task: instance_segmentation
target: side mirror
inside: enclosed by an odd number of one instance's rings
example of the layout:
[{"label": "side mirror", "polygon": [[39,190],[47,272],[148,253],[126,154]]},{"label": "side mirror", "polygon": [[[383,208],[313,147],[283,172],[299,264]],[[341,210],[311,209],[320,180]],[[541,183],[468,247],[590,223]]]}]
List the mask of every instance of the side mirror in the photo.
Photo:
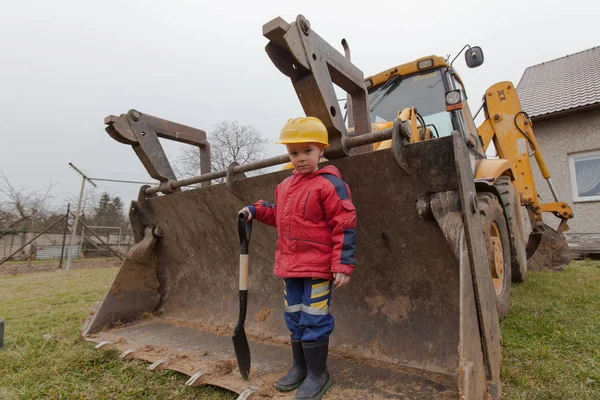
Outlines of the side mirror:
[{"label": "side mirror", "polygon": [[478,67],[483,64],[484,60],[484,56],[482,50],[479,46],[469,47],[465,52],[465,62],[469,68],[474,68]]}]

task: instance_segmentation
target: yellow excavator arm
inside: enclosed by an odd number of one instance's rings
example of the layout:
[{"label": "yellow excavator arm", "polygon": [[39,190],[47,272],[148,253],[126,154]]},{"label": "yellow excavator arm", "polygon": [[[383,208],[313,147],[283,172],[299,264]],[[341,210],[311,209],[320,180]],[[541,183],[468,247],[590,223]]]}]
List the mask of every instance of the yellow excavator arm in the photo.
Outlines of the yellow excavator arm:
[{"label": "yellow excavator arm", "polygon": [[[514,176],[514,186],[519,196],[522,205],[527,207],[534,232],[543,224],[541,216],[542,212],[549,212],[561,219],[558,231],[559,233],[567,229],[567,221],[574,216],[569,204],[560,201],[551,180],[551,175],[541,150],[535,138],[532,121],[522,109],[515,87],[511,82],[505,81],[493,85],[486,91],[484,111],[487,119],[477,128],[485,151],[493,143],[500,159],[508,160],[511,164]],[[535,184],[531,161],[532,155],[537,163],[542,175],[547,181],[555,201],[541,204]]]}]

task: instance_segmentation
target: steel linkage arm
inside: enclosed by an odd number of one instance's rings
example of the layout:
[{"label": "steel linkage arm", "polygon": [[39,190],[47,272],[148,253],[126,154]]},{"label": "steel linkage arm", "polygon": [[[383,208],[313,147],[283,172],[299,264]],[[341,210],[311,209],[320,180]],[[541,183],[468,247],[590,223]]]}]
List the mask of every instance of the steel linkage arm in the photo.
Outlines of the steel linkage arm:
[{"label": "steel linkage arm", "polygon": [[309,21],[300,14],[291,25],[279,17],[263,25],[263,35],[270,41],[266,47],[266,51],[272,61],[281,72],[290,78],[306,115],[319,118],[328,129],[330,146],[326,151],[325,157],[331,159],[347,155],[349,151],[344,144],[343,138],[348,135],[334,88],[334,83],[350,95],[352,102],[352,114],[356,134],[365,134],[371,131],[367,89],[365,85],[363,72],[311,29]]},{"label": "steel linkage arm", "polygon": [[[200,153],[200,174],[210,173],[211,166],[210,161],[210,148],[205,131],[142,113],[136,110],[131,110],[126,114],[118,116],[111,115],[105,118],[106,131],[112,138],[122,143],[131,145],[151,177],[160,181],[161,191],[165,193],[172,193],[181,189],[173,189],[168,185],[168,181],[177,179],[158,138],[163,138],[191,145],[198,146]],[[210,185],[210,181],[205,181],[202,185]]]},{"label": "steel linkage arm", "polygon": [[[179,188],[205,182],[209,182],[212,180],[240,174],[289,162],[289,156],[288,153],[262,160],[241,165],[231,165],[229,170],[214,171],[209,173],[177,181],[173,180],[167,182],[163,182],[160,186],[147,187],[143,190],[145,195],[152,195],[159,192],[165,193],[171,193]],[[344,147],[348,149],[358,148],[391,139],[394,135],[400,137],[400,135],[406,137],[406,127],[396,123],[393,128],[383,130],[361,135],[344,138]],[[400,148],[395,152],[399,154]]]}]

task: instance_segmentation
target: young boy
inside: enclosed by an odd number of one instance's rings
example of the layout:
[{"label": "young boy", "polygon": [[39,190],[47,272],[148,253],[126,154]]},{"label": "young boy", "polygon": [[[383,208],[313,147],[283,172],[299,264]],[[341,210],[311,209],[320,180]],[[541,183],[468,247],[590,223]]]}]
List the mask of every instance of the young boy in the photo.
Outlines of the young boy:
[{"label": "young boy", "polygon": [[341,178],[340,172],[333,165],[318,169],[318,162],[328,144],[327,130],[323,123],[315,117],[290,119],[282,129],[278,143],[285,144],[294,169],[293,174],[278,185],[275,191],[276,204],[271,205],[262,200],[241,210],[246,213],[248,221],[254,218],[263,223],[277,227],[278,236],[273,274],[284,279],[284,317],[291,334],[293,365],[287,374],[278,380],[276,386],[279,391],[290,391],[299,387],[295,399],[320,399],[332,383],[326,366],[329,338],[334,326],[334,319],[330,312],[332,280],[337,289],[346,285],[355,266],[356,213],[348,186]]}]

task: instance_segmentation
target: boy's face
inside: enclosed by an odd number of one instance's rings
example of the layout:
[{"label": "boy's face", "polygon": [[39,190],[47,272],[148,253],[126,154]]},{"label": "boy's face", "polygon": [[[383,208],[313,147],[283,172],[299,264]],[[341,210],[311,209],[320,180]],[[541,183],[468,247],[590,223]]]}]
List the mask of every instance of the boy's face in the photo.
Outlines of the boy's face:
[{"label": "boy's face", "polygon": [[318,162],[324,151],[322,145],[315,143],[299,143],[297,144],[288,144],[286,145],[291,162],[295,170],[303,174],[308,174],[318,170]]}]

